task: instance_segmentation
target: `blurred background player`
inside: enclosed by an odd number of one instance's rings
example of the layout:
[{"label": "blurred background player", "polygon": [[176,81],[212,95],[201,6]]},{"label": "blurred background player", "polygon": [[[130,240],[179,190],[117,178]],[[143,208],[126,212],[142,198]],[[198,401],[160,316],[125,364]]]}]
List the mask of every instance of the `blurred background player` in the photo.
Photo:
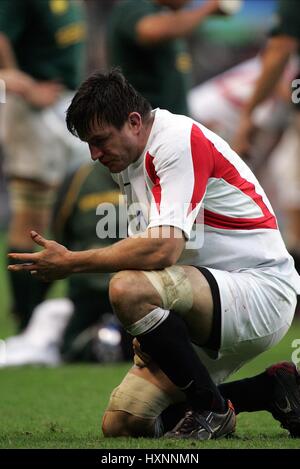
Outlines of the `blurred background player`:
[{"label": "blurred background player", "polygon": [[[293,57],[288,63],[280,81],[271,96],[258,106],[253,114],[253,121],[255,125],[255,134],[252,139],[249,149],[248,163],[258,179],[262,182],[274,208],[278,212],[280,224],[284,224],[284,208],[280,203],[281,184],[278,169],[278,164],[282,164],[284,157],[282,152],[281,137],[288,126],[291,118],[292,110],[290,103],[290,96],[287,92],[298,67],[298,61]],[[239,123],[243,107],[253,90],[257,79],[262,69],[261,57],[257,55],[202,83],[192,88],[188,94],[188,101],[190,116],[202,123],[232,144]]]},{"label": "blurred background player", "polygon": [[[8,185],[11,208],[11,215],[8,233],[8,250],[13,249],[19,251],[32,250],[33,246],[26,235],[31,226],[35,226],[43,232],[48,228],[51,209],[56,188],[65,174],[69,159],[84,159],[85,149],[67,136],[64,121],[64,112],[73,93],[81,79],[84,65],[84,57],[85,23],[81,1],[52,0],[48,1],[30,0],[26,2],[22,0],[2,0],[0,4],[0,73],[5,77],[7,92],[7,101],[3,108],[5,124],[4,138],[5,162],[5,171],[9,179]],[[25,327],[28,322],[32,309],[43,298],[46,287],[35,279],[21,275],[10,275],[13,300],[13,310],[21,330]]]},{"label": "blurred background player", "polygon": [[[253,91],[243,108],[239,125],[234,142],[234,147],[239,154],[247,156],[250,150],[255,127],[253,116],[258,105],[271,95],[283,74],[290,57],[298,54],[300,42],[300,13],[297,2],[293,0],[286,1],[282,0],[278,2],[278,8],[271,34],[262,55],[262,70],[257,80]],[[293,88],[290,87],[289,92],[290,105],[293,109],[293,116],[280,142],[276,149],[276,154],[273,155],[272,163],[276,166],[277,182],[281,207],[284,211],[285,221],[285,237],[288,247],[294,258],[298,272],[300,271],[300,164],[299,160],[300,142],[300,122],[299,103],[292,103],[292,94]]]},{"label": "blurred background player", "polygon": [[[69,362],[82,361],[112,362],[132,358],[131,339],[113,316],[108,294],[109,274],[77,274],[70,277],[67,283],[67,298],[47,300],[41,303],[35,308],[28,324],[21,334],[6,339],[6,361],[1,366],[14,366],[37,363],[54,366],[63,360]],[[56,238],[75,251],[106,247],[119,239],[119,212],[123,206],[119,205],[121,198],[119,191],[105,166],[90,164],[83,164],[69,172],[60,187],[53,212],[52,230]],[[105,226],[105,234],[112,226],[114,231],[110,237],[98,238],[96,231],[97,222]],[[109,204],[113,212],[96,214],[98,204]]]},{"label": "blurred background player", "polygon": [[[179,114],[187,114],[187,107],[186,94],[190,84],[191,59],[184,38],[194,31],[196,27],[211,15],[226,13],[224,2],[217,0],[209,0],[189,10],[183,8],[190,0],[141,0],[137,2],[133,0],[122,0],[116,4],[111,13],[108,31],[108,37],[109,59],[112,66],[120,66],[125,76],[133,85],[151,104],[153,108],[160,107]],[[231,0],[232,5],[239,7],[239,2]]]},{"label": "blurred background player", "polygon": [[[56,239],[78,251],[94,248],[104,248],[119,240],[119,212],[124,206],[120,205],[121,195],[108,170],[100,165],[87,164],[81,166],[67,177],[61,187],[55,208],[53,220],[53,232]],[[119,337],[118,347],[119,352],[114,359],[128,358],[126,354],[132,356],[131,343],[127,346],[126,338],[127,334],[123,332],[113,317],[113,313],[108,296],[109,274],[103,273],[99,274],[78,274],[71,276],[68,282],[67,296],[71,300],[74,309],[63,335],[61,350],[63,358],[67,361],[84,360],[106,360],[100,355],[105,353],[104,346],[101,351],[101,338],[99,334],[100,324],[111,326],[111,334],[115,330],[115,338]],[[97,215],[97,208],[100,204],[110,205],[114,212],[105,212]],[[100,222],[102,227],[105,223],[105,232],[102,239],[96,229]],[[114,361],[113,357],[107,357],[107,361]],[[121,341],[124,346],[124,355],[121,349]],[[108,231],[113,227],[113,232]]]},{"label": "blurred background player", "polygon": [[[201,122],[226,140],[231,143],[234,137],[240,118],[243,106],[253,91],[256,81],[262,69],[261,57],[258,55],[241,63],[210,79],[192,88],[188,94],[188,104],[191,117]],[[278,139],[277,134],[287,126],[287,117],[290,110],[290,102],[287,103],[282,90],[287,88],[292,80],[297,69],[298,64],[293,60],[288,63],[282,80],[276,88],[274,93],[256,109],[253,118],[257,130],[260,129],[264,134],[264,141],[269,134],[274,134],[275,144]],[[258,159],[257,153],[253,149],[253,145],[251,145],[251,157]],[[253,169],[253,159],[251,158],[251,166]]]}]

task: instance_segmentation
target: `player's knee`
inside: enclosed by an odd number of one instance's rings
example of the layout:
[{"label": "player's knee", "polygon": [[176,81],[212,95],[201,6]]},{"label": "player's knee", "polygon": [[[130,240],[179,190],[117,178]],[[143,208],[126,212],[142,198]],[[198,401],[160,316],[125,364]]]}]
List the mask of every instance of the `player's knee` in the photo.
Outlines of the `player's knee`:
[{"label": "player's knee", "polygon": [[121,321],[125,320],[130,322],[130,318],[123,317],[125,316],[127,311],[130,310],[129,306],[133,306],[136,302],[140,300],[139,290],[137,286],[138,282],[138,273],[130,271],[121,271],[116,274],[111,280],[109,286],[109,295],[110,301],[116,313]]},{"label": "player's knee", "polygon": [[103,417],[102,424],[102,432],[105,437],[127,437],[129,436],[134,437],[149,436],[153,436],[154,430],[154,419],[146,419],[135,416],[128,413],[124,411],[119,410],[117,411],[106,411]]},{"label": "player's knee", "polygon": [[123,411],[105,411],[102,421],[102,432],[105,437],[113,437],[130,436],[128,418],[129,414]]}]

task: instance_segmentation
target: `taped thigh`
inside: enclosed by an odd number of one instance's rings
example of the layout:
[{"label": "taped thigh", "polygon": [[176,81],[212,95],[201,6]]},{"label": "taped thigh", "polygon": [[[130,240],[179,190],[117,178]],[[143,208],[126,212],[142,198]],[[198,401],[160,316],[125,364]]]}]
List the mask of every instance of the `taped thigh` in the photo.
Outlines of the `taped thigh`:
[{"label": "taped thigh", "polygon": [[193,302],[193,293],[191,284],[184,270],[181,266],[175,265],[159,271],[142,271],[160,295],[163,303],[163,308],[167,310],[172,310],[182,315],[188,312],[192,308]]}]

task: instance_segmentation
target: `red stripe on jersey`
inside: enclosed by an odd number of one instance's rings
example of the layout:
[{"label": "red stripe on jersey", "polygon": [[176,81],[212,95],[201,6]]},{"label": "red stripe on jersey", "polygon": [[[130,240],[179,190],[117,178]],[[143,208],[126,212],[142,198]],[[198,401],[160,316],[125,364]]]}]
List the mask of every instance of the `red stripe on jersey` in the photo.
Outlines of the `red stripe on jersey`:
[{"label": "red stripe on jersey", "polygon": [[204,223],[210,226],[226,229],[257,229],[261,228],[268,229],[276,229],[278,228],[275,216],[271,213],[263,200],[262,196],[256,192],[254,184],[242,177],[235,166],[229,161],[213,146],[214,150],[213,149],[215,163],[215,167],[213,177],[222,179],[238,189],[253,200],[261,210],[263,214],[261,217],[255,218],[247,218],[231,217],[206,210],[204,212],[205,219]]},{"label": "red stripe on jersey", "polygon": [[236,218],[227,216],[212,212],[208,210],[204,209],[204,224],[212,227],[224,229],[245,230],[250,230],[262,228],[267,229],[277,229],[276,219],[273,216],[269,218],[262,217],[258,218]]},{"label": "red stripe on jersey", "polygon": [[153,184],[152,191],[153,196],[155,200],[158,212],[160,213],[161,195],[161,190],[160,179],[156,172],[156,170],[153,161],[154,157],[151,156],[149,152],[147,152],[145,160],[145,166],[149,177]]},{"label": "red stripe on jersey", "polygon": [[212,151],[213,147],[210,141],[206,139],[200,128],[193,124],[191,132],[191,151],[193,164],[194,176],[194,185],[193,192],[188,211],[188,214],[201,202],[207,186],[208,179],[212,173],[214,161],[213,160],[213,155]]}]

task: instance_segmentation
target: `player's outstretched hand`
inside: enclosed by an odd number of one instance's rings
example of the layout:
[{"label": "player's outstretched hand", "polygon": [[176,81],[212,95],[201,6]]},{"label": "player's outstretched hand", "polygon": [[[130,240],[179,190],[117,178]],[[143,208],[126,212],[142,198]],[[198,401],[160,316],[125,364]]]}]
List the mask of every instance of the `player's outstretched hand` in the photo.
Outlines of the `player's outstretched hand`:
[{"label": "player's outstretched hand", "polygon": [[33,85],[34,81],[30,76],[20,70],[16,69],[6,68],[8,69],[0,69],[0,80],[4,80],[7,90],[8,91],[16,94],[22,96],[24,96]]},{"label": "player's outstretched hand", "polygon": [[8,266],[8,270],[13,271],[28,271],[33,275],[35,275],[45,282],[65,278],[71,273],[69,260],[71,252],[62,245],[54,241],[45,239],[35,231],[31,231],[30,234],[34,242],[43,248],[42,251],[34,253],[12,253],[8,254],[8,257],[15,262],[21,262],[17,264],[12,264]]},{"label": "player's outstretched hand", "polygon": [[38,109],[42,109],[52,105],[58,100],[63,90],[63,86],[57,82],[49,81],[42,82],[38,81],[34,81],[32,85],[23,96],[28,103],[34,107]]}]

